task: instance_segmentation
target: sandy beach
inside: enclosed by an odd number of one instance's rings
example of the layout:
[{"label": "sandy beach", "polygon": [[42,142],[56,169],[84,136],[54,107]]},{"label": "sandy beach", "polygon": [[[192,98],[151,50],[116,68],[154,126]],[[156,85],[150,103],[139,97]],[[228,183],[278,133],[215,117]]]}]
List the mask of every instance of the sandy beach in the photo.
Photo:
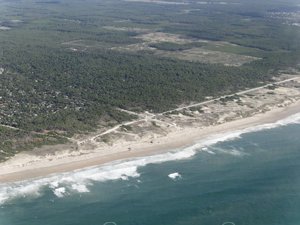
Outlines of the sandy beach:
[{"label": "sandy beach", "polygon": [[[272,123],[292,115],[300,112],[300,101],[297,101],[284,108],[275,108],[267,112],[258,114],[247,118],[239,119],[221,124],[204,127],[189,127],[174,131],[169,133],[165,136],[159,137],[152,143],[142,139],[138,142],[117,142],[112,146],[107,146],[106,149],[99,149],[88,154],[76,155],[69,154],[65,156],[56,155],[55,158],[51,157],[39,157],[29,153],[22,153],[5,162],[0,165],[0,183],[12,182],[45,176],[56,173],[68,172],[88,167],[100,165],[118,160],[123,160],[133,158],[158,154],[192,145],[217,134],[228,133],[233,131],[240,130],[263,124]],[[131,148],[128,150],[128,145]]]}]

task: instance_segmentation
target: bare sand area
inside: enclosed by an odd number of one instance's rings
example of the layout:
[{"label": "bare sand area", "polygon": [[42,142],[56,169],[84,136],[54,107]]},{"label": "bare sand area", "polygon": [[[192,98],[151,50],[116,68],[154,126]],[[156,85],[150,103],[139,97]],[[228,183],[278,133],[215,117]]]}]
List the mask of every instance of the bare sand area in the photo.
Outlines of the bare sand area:
[{"label": "bare sand area", "polygon": [[[76,156],[69,155],[68,157],[52,159],[44,158],[22,166],[22,159],[25,155],[20,155],[9,162],[5,163],[0,166],[0,182],[9,182],[28,179],[41,176],[45,176],[54,173],[66,172],[83,168],[99,165],[117,160],[126,159],[157,154],[191,145],[196,142],[208,138],[213,135],[244,129],[249,127],[268,123],[272,123],[289,116],[300,112],[300,102],[297,102],[285,108],[278,108],[263,114],[258,114],[252,117],[237,120],[218,125],[211,126],[203,128],[195,128],[197,127],[186,128],[170,133],[166,136],[158,138],[156,143],[143,142],[137,143],[128,143],[124,145],[115,145],[104,149],[100,152],[91,153],[86,155]],[[130,145],[133,150],[128,150],[127,146],[130,144]]]},{"label": "bare sand area", "polygon": [[87,137],[74,137],[74,142],[66,145],[48,146],[33,151],[19,154],[5,162],[0,164],[0,183],[17,181],[46,176],[52,174],[72,171],[88,167],[97,166],[112,162],[118,160],[124,160],[158,154],[181,149],[210,138],[216,135],[226,134],[236,131],[263,124],[272,123],[300,112],[300,89],[299,76],[282,76],[282,81],[278,81],[271,85],[264,86],[247,91],[243,91],[236,94],[209,100],[202,103],[195,104],[180,107],[175,110],[157,114],[146,112],[138,115],[137,120],[118,125],[103,132],[94,134]]}]

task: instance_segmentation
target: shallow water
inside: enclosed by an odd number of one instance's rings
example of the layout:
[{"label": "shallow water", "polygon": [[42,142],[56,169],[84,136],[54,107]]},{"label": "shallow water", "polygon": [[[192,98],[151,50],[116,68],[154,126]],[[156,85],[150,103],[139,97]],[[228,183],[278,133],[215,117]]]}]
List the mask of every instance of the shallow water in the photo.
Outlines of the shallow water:
[{"label": "shallow water", "polygon": [[[0,185],[0,225],[7,225],[115,225],[152,225],[156,224],[169,225],[191,225],[195,224],[208,225],[280,225],[300,225],[300,124],[294,124],[285,125],[286,121],[275,124],[247,130],[252,133],[238,132],[219,136],[185,149],[181,152],[176,152],[124,162],[119,162],[112,165],[70,173],[62,174],[38,180],[28,181],[12,185]],[[295,117],[288,121],[297,121]]]}]

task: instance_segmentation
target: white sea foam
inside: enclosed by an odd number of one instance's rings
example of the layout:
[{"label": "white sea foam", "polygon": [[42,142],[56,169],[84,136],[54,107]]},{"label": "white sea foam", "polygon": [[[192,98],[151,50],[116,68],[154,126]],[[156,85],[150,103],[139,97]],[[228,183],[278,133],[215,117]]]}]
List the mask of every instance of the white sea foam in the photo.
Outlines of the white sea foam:
[{"label": "white sea foam", "polygon": [[168,175],[169,178],[173,180],[176,180],[182,178],[181,174],[180,174],[177,172],[173,173],[172,173]]},{"label": "white sea foam", "polygon": [[237,149],[224,149],[216,147],[212,148],[217,152],[219,153],[228,154],[233,156],[237,156],[239,157],[244,156],[249,154],[247,153],[246,153]]},{"label": "white sea foam", "polygon": [[27,196],[36,197],[40,196],[40,187],[44,184],[43,179],[40,180],[39,180],[28,182],[28,181],[16,183],[8,185],[1,185],[0,188],[0,204],[4,203],[7,200],[12,199],[16,197],[23,197]]},{"label": "white sea foam", "polygon": [[[144,157],[123,161],[118,161],[98,167],[95,167],[79,170],[72,172],[59,174],[51,176],[45,178],[0,185],[0,205],[12,199],[28,196],[37,197],[43,192],[42,188],[50,188],[57,197],[62,197],[72,192],[89,192],[89,186],[93,185],[94,182],[113,180],[127,180],[130,178],[138,178],[140,175],[137,168],[150,164],[156,164],[171,161],[187,159],[193,157],[198,151],[205,151],[213,153],[208,146],[221,142],[239,138],[242,134],[252,132],[269,129],[290,124],[300,124],[300,113],[299,113],[274,123],[261,125],[233,132],[214,135],[191,146],[179,150],[173,151],[158,155]],[[236,150],[228,153],[228,154],[239,155],[242,153]]]},{"label": "white sea foam", "polygon": [[229,150],[228,153],[234,156],[242,156],[246,153],[244,153],[235,149],[231,149],[233,150]]},{"label": "white sea foam", "polygon": [[85,186],[87,185],[79,184],[73,184],[72,187],[72,189],[80,193],[84,193],[89,192],[89,189]]},{"label": "white sea foam", "polygon": [[54,188],[53,193],[59,198],[65,197],[64,196],[66,193],[66,188],[64,187],[60,187],[60,188],[55,189]]}]

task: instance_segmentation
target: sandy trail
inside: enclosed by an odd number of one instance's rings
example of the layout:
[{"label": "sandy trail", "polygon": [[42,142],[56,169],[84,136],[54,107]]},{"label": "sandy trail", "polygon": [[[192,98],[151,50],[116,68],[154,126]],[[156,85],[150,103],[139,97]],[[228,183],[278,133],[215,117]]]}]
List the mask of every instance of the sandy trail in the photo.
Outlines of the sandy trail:
[{"label": "sandy trail", "polygon": [[[278,108],[262,114],[257,114],[254,116],[233,121],[218,125],[211,126],[203,128],[191,127],[176,130],[169,133],[167,136],[157,137],[154,143],[150,143],[148,138],[143,138],[134,142],[117,142],[112,146],[108,146],[93,153],[64,157],[57,156],[55,159],[51,158],[51,160],[46,157],[39,158],[35,160],[32,155],[26,155],[32,159],[33,160],[26,164],[22,164],[25,155],[20,155],[0,165],[0,182],[10,182],[45,176],[55,173],[59,173],[66,172],[107,163],[117,160],[121,160],[158,154],[192,145],[197,142],[208,138],[217,134],[228,133],[238,130],[240,130],[261,124],[272,123],[289,116],[300,112],[300,101],[298,101],[285,108]],[[128,147],[133,150],[128,151]]]}]

